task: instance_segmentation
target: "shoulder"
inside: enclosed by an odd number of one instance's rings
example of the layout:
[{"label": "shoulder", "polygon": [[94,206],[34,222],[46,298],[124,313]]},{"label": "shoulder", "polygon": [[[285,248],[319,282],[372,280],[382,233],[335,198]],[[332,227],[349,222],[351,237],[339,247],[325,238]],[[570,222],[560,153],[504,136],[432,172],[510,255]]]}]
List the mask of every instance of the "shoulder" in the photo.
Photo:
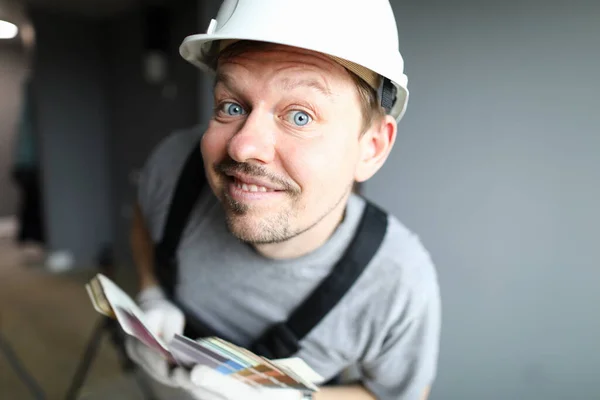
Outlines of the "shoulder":
[{"label": "shoulder", "polygon": [[390,327],[399,323],[409,323],[415,319],[424,318],[427,313],[438,308],[439,299],[440,295],[436,268],[431,255],[418,235],[407,227],[396,216],[387,213],[387,230],[381,245],[366,271],[365,282],[372,294],[368,307],[373,307],[373,314],[377,321],[375,321],[379,328]]},{"label": "shoulder", "polygon": [[[433,260],[419,236],[408,228],[396,217],[386,213],[387,227],[382,241],[364,271],[339,304],[335,312],[330,315],[309,339],[307,349],[302,355],[320,368],[324,376],[331,376],[339,365],[335,365],[331,360],[345,360],[350,367],[345,372],[345,377],[350,380],[360,379],[382,398],[398,398],[411,391],[406,385],[418,387],[423,382],[431,382],[435,369],[441,317],[438,281]],[[365,200],[353,195],[348,206],[347,220],[358,228],[365,209]],[[328,354],[324,356],[310,355],[310,350],[327,348]],[[366,246],[358,242],[352,246]],[[310,340],[319,343],[315,346]]]},{"label": "shoulder", "polygon": [[168,209],[173,192],[184,164],[193,148],[197,145],[204,132],[204,126],[195,126],[191,128],[172,132],[158,143],[148,157],[139,175],[137,193],[137,200],[154,237],[158,235]]},{"label": "shoulder", "polygon": [[178,130],[171,133],[164,138],[155,146],[146,163],[146,169],[153,167],[170,171],[174,170],[174,164],[180,166],[190,152],[194,145],[198,143],[204,132],[205,127],[199,125],[186,129]]},{"label": "shoulder", "polygon": [[169,192],[173,187],[182,167],[191,151],[201,138],[205,129],[201,126],[195,126],[189,129],[174,131],[161,140],[155,147],[146,160],[139,177],[139,184],[140,190],[138,194],[142,199],[153,196],[161,192]]},{"label": "shoulder", "polygon": [[[418,235],[405,226],[397,217],[387,214],[388,223],[387,231],[379,249],[366,271],[366,275],[361,288],[357,288],[357,292],[366,292],[369,297],[363,302],[364,314],[368,316],[365,328],[370,335],[361,360],[362,367],[369,377],[364,383],[375,393],[380,393],[383,398],[422,389],[434,379],[436,366],[442,315],[440,292],[436,268],[430,254]],[[411,388],[403,387],[403,383],[398,380],[398,375],[403,375],[410,384]]]},{"label": "shoulder", "polygon": [[391,277],[395,277],[396,281],[403,283],[403,285],[413,290],[417,290],[420,292],[427,293],[437,287],[437,273],[433,259],[429,251],[417,233],[414,232],[404,225],[399,219],[392,215],[388,214],[388,230],[384,242],[382,243],[381,254],[382,258],[385,262],[382,268],[386,268]]}]

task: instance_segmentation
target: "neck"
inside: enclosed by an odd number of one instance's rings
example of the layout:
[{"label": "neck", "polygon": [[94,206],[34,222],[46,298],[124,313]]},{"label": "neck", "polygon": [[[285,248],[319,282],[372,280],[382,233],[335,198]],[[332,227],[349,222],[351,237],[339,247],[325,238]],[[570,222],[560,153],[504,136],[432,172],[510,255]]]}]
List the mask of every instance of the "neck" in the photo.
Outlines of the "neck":
[{"label": "neck", "polygon": [[334,232],[343,219],[348,198],[347,195],[341,202],[314,226],[306,231],[288,240],[278,243],[259,245],[254,246],[255,250],[264,257],[274,259],[290,259],[300,257],[313,251],[324,245]]}]

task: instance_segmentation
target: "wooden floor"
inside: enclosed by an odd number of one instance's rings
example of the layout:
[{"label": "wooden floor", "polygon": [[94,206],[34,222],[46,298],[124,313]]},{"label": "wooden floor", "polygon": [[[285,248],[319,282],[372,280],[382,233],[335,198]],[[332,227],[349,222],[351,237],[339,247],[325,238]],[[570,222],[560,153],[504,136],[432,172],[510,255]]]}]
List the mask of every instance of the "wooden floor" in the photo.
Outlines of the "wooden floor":
[{"label": "wooden floor", "polygon": [[[40,266],[26,264],[20,251],[7,240],[0,240],[0,332],[27,370],[44,390],[47,399],[64,399],[71,380],[88,341],[99,318],[88,298],[83,284],[97,271],[90,268],[80,268],[75,272],[58,275],[47,272]],[[101,347],[79,398],[140,399],[140,395],[131,378],[124,375],[120,368],[115,350],[106,334]],[[0,351],[0,400],[34,399],[15,373],[4,354]]]}]

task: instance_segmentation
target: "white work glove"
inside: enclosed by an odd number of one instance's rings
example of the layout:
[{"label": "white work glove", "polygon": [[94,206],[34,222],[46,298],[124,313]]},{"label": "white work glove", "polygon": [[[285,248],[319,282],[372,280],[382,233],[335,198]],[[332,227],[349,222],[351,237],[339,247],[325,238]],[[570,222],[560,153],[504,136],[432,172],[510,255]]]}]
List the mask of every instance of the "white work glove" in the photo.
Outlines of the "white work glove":
[{"label": "white work glove", "polygon": [[175,369],[173,373],[173,378],[184,391],[188,392],[195,400],[303,400],[303,395],[301,391],[292,389],[267,388],[251,386],[237,379],[225,375],[209,367],[201,365],[197,365],[189,372],[179,368]]},{"label": "white work glove", "polygon": [[[168,343],[173,338],[175,334],[182,334],[184,329],[185,319],[183,312],[170,301],[166,297],[164,293],[160,287],[156,286],[145,289],[137,295],[136,301],[143,312],[149,329]],[[157,381],[167,386],[174,387],[178,386],[171,375],[171,369],[169,363],[162,354],[149,347],[134,337],[128,335],[125,342],[126,351],[130,358],[148,374]]]}]

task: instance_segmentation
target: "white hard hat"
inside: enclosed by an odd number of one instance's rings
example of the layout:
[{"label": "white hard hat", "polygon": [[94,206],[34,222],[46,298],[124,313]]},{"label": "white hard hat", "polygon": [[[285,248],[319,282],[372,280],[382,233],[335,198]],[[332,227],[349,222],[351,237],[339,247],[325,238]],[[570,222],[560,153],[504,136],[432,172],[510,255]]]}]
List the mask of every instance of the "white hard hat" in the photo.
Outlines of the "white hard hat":
[{"label": "white hard hat", "polygon": [[360,71],[366,69],[377,74],[377,84],[382,104],[398,122],[403,117],[408,99],[407,78],[404,72],[404,62],[399,50],[397,26],[389,0],[306,0],[300,1],[278,0],[224,0],[216,17],[211,21],[206,34],[197,34],[185,38],[180,48],[180,53],[184,59],[206,71],[214,72],[214,62],[220,46],[214,44],[222,40],[246,40],[268,42],[306,49],[329,55],[364,79]]}]

